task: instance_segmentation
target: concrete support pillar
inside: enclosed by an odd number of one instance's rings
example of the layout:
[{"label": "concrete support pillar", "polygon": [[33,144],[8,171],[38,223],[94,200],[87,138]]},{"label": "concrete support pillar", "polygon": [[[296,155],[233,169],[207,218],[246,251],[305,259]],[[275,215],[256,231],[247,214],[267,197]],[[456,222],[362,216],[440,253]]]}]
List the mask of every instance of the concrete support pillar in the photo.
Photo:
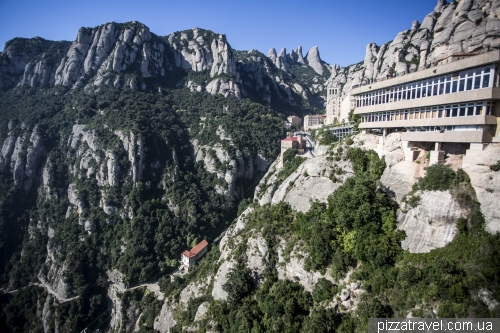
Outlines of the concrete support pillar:
[{"label": "concrete support pillar", "polygon": [[417,158],[420,152],[418,148],[412,147],[411,148],[411,143],[408,141],[402,141],[401,143],[402,147],[405,157],[405,161],[412,162]]},{"label": "concrete support pillar", "polygon": [[384,154],[384,145],[385,133],[383,136],[379,137],[379,142],[377,146],[376,151],[380,159]]},{"label": "concrete support pillar", "polygon": [[436,142],[435,145],[435,150],[430,152],[430,159],[429,164],[432,165],[439,163],[444,163],[445,161],[445,152],[441,150],[441,142]]}]

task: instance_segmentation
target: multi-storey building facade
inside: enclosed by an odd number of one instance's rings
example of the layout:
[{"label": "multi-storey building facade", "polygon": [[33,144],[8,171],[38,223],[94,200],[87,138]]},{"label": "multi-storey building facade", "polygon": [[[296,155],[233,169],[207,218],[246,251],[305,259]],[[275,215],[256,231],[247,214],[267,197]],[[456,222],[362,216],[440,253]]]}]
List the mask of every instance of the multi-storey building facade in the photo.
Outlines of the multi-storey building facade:
[{"label": "multi-storey building facade", "polygon": [[394,131],[402,132],[401,140],[409,142],[437,142],[436,150],[440,151],[440,142],[487,143],[499,141],[500,99],[499,77],[500,51],[492,51],[454,61],[410,74],[355,88],[351,91],[356,107],[354,113],[361,116],[360,129],[379,130],[385,135]]},{"label": "multi-storey building facade", "polygon": [[311,129],[319,128],[322,127],[325,122],[326,117],[327,116],[322,114],[319,114],[315,115],[306,115],[304,118],[304,130],[307,131]]}]

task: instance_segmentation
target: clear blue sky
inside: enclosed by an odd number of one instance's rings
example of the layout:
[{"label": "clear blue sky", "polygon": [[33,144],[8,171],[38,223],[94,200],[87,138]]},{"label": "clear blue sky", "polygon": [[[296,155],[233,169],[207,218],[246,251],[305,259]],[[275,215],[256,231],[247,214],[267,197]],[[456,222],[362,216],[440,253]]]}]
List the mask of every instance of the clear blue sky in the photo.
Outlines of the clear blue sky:
[{"label": "clear blue sky", "polygon": [[366,46],[370,41],[380,45],[393,39],[399,31],[410,28],[413,20],[417,19],[421,22],[425,16],[433,10],[438,0],[403,1],[399,0],[359,0],[355,1],[323,0],[300,1],[264,0],[245,1],[231,0],[192,0],[188,1],[174,0],[120,0],[63,0],[36,1],[32,0],[0,0],[0,51],[4,46],[6,41],[16,37],[33,37],[38,36],[51,40],[74,40],[80,26],[91,27],[113,21],[118,22],[139,21],[145,24],[157,35],[167,35],[175,31],[198,27],[226,34],[229,42],[234,49],[241,50],[257,49],[265,54],[272,46],[279,52],[282,47],[286,47],[288,52],[302,44],[304,56],[311,47],[315,45],[319,47],[321,58],[331,64],[348,65],[363,60]]}]

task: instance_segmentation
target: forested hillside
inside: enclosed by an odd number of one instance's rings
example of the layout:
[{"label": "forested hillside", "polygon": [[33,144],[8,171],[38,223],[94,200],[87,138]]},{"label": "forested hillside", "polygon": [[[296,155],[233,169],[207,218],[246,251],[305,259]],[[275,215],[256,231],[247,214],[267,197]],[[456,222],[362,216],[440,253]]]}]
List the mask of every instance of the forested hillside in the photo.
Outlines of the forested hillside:
[{"label": "forested hillside", "polygon": [[[61,322],[70,331],[81,329],[86,322],[107,309],[106,297],[108,280],[106,271],[116,269],[124,274],[124,281],[131,285],[152,280],[175,269],[180,252],[203,239],[213,240],[235,216],[240,200],[251,195],[256,182],[266,169],[267,161],[274,159],[278,152],[275,144],[283,134],[281,115],[259,104],[246,100],[241,101],[183,90],[165,90],[161,95],[106,88],[95,94],[57,89],[40,92],[29,89],[3,93],[1,99],[1,127],[5,142],[2,156],[1,247],[2,258],[1,275],[4,290],[20,290],[14,295],[14,300],[26,292],[44,292],[41,288],[27,286],[33,283],[47,283],[64,299],[80,296],[68,306],[78,309],[75,316]],[[25,327],[43,327],[38,317]],[[9,326],[15,322],[9,311],[4,318]],[[34,310],[38,301],[29,305]]]}]

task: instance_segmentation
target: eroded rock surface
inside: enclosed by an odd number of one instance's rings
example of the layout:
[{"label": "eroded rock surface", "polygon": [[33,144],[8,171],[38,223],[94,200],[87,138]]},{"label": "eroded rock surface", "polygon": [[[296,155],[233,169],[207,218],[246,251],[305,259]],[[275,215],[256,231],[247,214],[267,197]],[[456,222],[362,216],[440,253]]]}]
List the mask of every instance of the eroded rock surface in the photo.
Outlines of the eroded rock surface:
[{"label": "eroded rock surface", "polygon": [[456,200],[448,191],[426,191],[415,194],[421,197],[419,205],[405,213],[401,211],[398,216],[398,229],[405,231],[407,236],[402,242],[402,247],[413,253],[424,253],[436,248],[440,248],[452,241],[457,231],[456,221],[460,218],[466,215]]},{"label": "eroded rock surface", "polygon": [[471,165],[465,167],[464,169],[470,177],[471,183],[474,188],[478,200],[481,205],[481,211],[483,214],[486,222],[485,229],[491,233],[500,232],[500,213],[498,195],[500,192],[500,172],[492,171],[489,166],[494,164],[500,161],[500,144],[496,143],[488,145],[483,151],[478,151],[471,160]]}]

